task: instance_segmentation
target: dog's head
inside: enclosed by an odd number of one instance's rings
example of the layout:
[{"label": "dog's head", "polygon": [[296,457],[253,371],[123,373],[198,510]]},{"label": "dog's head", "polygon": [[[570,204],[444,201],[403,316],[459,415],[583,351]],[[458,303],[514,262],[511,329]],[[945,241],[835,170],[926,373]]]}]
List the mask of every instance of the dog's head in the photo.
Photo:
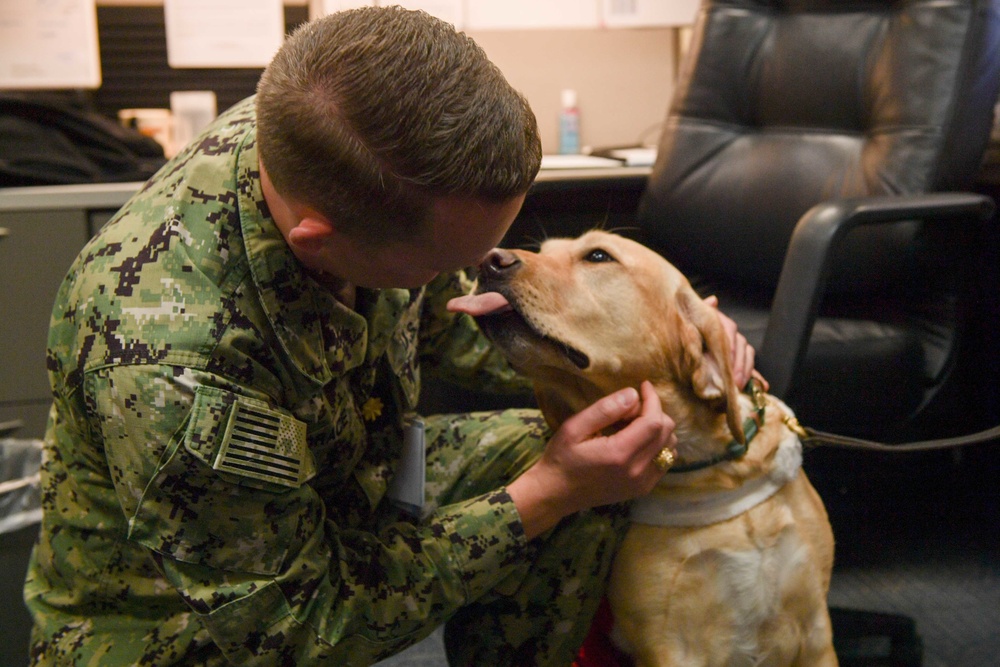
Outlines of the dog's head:
[{"label": "dog's head", "polygon": [[491,251],[481,266],[477,294],[454,301],[452,307],[475,316],[484,331],[506,355],[514,367],[533,380],[541,409],[554,426],[609,392],[650,379],[673,418],[697,418],[693,413],[726,413],[728,428],[739,442],[744,439],[730,366],[729,343],[717,312],[697,295],[685,277],[661,256],[638,243],[610,233],[592,231],[576,239],[555,239],[545,242],[538,253],[498,249]]}]

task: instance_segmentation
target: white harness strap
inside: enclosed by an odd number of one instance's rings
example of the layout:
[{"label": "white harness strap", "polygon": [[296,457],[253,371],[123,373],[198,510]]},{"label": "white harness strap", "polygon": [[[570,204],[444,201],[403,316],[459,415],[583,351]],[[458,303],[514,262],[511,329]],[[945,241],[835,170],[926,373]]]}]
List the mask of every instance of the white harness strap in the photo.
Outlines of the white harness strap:
[{"label": "white harness strap", "polygon": [[[789,431],[779,444],[775,457],[773,469],[765,476],[751,480],[733,490],[711,492],[681,499],[667,498],[649,495],[633,500],[630,517],[632,522],[656,526],[687,527],[705,526],[733,518],[770,498],[797,475],[802,463],[802,445],[798,437]],[[699,472],[673,474],[671,482],[680,481],[687,475],[695,475]]]}]

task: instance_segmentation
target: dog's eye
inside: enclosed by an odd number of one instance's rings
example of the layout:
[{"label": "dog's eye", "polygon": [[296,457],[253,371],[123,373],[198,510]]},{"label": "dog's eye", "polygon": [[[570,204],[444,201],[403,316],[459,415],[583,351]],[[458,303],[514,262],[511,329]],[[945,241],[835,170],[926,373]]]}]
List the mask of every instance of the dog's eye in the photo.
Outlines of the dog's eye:
[{"label": "dog's eye", "polygon": [[593,263],[612,262],[616,261],[614,257],[604,250],[599,248],[591,251],[584,257],[584,261]]}]

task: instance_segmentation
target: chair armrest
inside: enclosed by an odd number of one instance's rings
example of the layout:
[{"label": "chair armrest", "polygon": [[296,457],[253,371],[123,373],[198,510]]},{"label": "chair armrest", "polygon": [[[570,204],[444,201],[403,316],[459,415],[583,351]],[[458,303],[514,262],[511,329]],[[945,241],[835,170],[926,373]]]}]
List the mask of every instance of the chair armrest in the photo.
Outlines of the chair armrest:
[{"label": "chair armrest", "polygon": [[771,393],[779,397],[786,396],[807,349],[809,339],[830,272],[829,260],[834,250],[847,233],[859,226],[918,220],[926,222],[983,222],[993,214],[995,204],[991,198],[977,194],[949,192],[899,196],[886,196],[833,200],[816,205],[802,216],[794,229],[783,264],[759,356],[758,369],[769,380]]}]

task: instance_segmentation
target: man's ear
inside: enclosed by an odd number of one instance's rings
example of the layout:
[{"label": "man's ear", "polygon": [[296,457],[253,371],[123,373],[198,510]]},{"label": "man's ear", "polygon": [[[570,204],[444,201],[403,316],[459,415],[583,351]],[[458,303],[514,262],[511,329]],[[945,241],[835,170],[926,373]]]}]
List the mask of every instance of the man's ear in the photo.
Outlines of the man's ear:
[{"label": "man's ear", "polygon": [[727,416],[727,423],[735,440],[743,444],[745,438],[739,413],[738,390],[733,381],[730,360],[730,344],[717,313],[694,292],[681,288],[677,293],[677,306],[681,323],[680,334],[683,351],[682,371],[689,376],[692,388],[697,396],[708,401],[719,401],[724,404]]},{"label": "man's ear", "polygon": [[312,254],[321,250],[328,240],[335,232],[335,228],[331,223],[321,216],[313,214],[308,214],[300,218],[298,222],[288,233],[288,243],[296,250],[303,253]]}]

